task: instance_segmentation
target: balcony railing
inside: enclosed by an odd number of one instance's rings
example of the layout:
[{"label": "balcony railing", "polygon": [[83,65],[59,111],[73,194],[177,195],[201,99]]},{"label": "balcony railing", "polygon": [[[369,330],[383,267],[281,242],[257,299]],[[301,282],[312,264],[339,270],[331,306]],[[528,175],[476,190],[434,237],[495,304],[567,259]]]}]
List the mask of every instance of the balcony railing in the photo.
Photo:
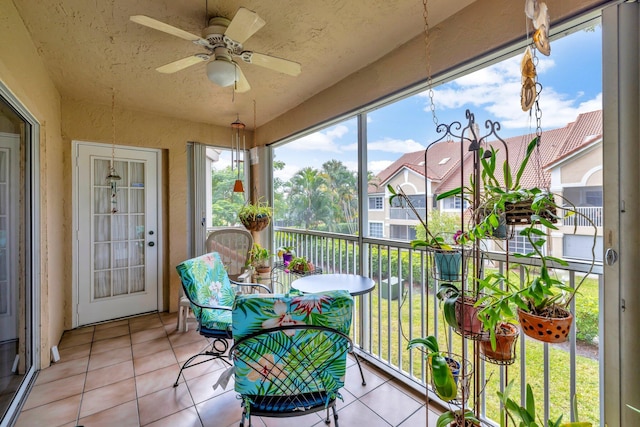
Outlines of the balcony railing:
[{"label": "balcony railing", "polygon": [[[406,350],[408,339],[435,334],[441,346],[457,353],[465,352],[469,360],[473,361],[477,378],[468,405],[477,405],[480,414],[486,420],[498,420],[500,410],[496,392],[503,389],[510,380],[515,380],[522,396],[527,382],[534,388],[539,415],[546,420],[564,414],[563,421],[575,420],[572,403],[579,389],[580,419],[598,425],[602,411],[600,395],[600,354],[597,342],[600,316],[598,306],[602,291],[602,265],[597,265],[588,280],[588,288],[574,299],[571,306],[577,327],[572,327],[569,341],[559,345],[546,344],[521,336],[518,342],[517,361],[511,366],[497,366],[482,361],[477,355],[477,347],[473,341],[463,340],[444,323],[438,302],[433,293],[438,283],[429,275],[429,258],[424,251],[411,249],[410,243],[293,229],[275,229],[275,246],[294,246],[297,254],[308,257],[325,272],[364,274],[374,279],[377,285],[373,292],[356,298],[356,313],[354,321],[353,338],[360,356],[412,387],[423,392],[430,389],[426,381],[427,365],[420,352]],[[511,264],[503,254],[487,253],[481,263],[485,272],[491,270],[518,275],[524,280],[524,266]],[[577,284],[581,276],[588,272],[588,263],[570,262],[568,267],[556,268],[555,274],[570,285]],[[518,259],[524,264],[536,266],[536,259]],[[438,399],[429,391],[431,399]]]},{"label": "balcony railing", "polygon": [[569,217],[563,219],[563,225],[568,226],[591,226],[587,218],[591,220],[598,227],[602,227],[603,223],[603,207],[577,207],[576,210],[580,215],[573,215]]},{"label": "balcony railing", "polygon": [[[389,213],[390,219],[409,220],[418,220],[417,216],[413,213],[410,209],[401,207],[391,207]],[[416,209],[423,219],[426,215],[426,208],[418,208]]]}]

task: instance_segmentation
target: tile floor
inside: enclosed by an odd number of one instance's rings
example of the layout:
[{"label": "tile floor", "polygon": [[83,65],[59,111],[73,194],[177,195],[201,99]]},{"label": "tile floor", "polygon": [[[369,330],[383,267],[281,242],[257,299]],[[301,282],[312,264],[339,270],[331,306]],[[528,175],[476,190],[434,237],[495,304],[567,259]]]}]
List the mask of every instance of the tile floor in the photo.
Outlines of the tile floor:
[{"label": "tile floor", "polygon": [[[198,333],[191,318],[188,332],[176,332],[176,314],[159,313],[66,331],[59,345],[61,360],[40,373],[17,422],[18,427],[49,426],[75,427],[116,426],[226,427],[238,425],[241,415],[240,402],[231,384],[224,390],[213,390],[212,386],[224,367],[220,361],[206,363],[186,370],[177,388],[172,386],[183,361],[203,348],[207,342]],[[343,427],[356,426],[378,427],[397,426],[410,427],[426,425],[426,412],[422,397],[407,390],[386,375],[364,365],[367,386],[362,386],[356,363],[350,359],[343,395],[344,402],[338,402],[339,425]],[[254,427],[324,426],[323,412],[292,418],[252,418]],[[430,412],[430,425],[435,425],[435,416]]]}]

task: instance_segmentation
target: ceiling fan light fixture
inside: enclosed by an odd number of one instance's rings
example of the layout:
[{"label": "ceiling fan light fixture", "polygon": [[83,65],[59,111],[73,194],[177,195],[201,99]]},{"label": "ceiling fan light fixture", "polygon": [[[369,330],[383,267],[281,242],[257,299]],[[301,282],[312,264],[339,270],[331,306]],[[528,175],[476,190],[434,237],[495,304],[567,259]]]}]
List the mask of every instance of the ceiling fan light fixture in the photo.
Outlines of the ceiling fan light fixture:
[{"label": "ceiling fan light fixture", "polygon": [[206,69],[207,75],[210,81],[219,86],[224,87],[230,86],[234,84],[236,80],[236,64],[226,59],[220,58],[216,58],[216,59],[207,63]]}]

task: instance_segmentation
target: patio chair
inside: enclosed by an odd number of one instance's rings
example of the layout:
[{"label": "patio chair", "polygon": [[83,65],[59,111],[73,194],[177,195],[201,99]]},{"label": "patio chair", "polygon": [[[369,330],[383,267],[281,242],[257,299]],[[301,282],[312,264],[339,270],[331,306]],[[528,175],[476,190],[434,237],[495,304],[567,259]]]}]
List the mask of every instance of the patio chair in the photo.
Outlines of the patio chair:
[{"label": "patio chair", "polygon": [[[231,280],[239,282],[248,282],[250,271],[246,270],[246,265],[249,253],[253,245],[253,239],[252,235],[248,230],[238,227],[223,227],[215,229],[208,234],[205,245],[207,253],[217,252]],[[187,332],[188,328],[187,318],[189,313],[190,303],[186,295],[180,294],[179,309],[177,324],[177,329],[183,332]]]},{"label": "patio chair", "polygon": [[207,252],[217,252],[219,255],[230,279],[239,282],[243,282],[247,281],[246,270],[247,261],[254,241],[252,235],[248,230],[238,227],[225,227],[216,229],[209,233],[206,242],[206,248]]},{"label": "patio chair", "polygon": [[[176,387],[183,370],[218,358],[229,364],[224,357],[229,345],[227,340],[231,338],[231,312],[235,297],[240,286],[263,288],[267,292],[271,291],[265,286],[252,283],[240,283],[230,280],[218,253],[214,252],[184,261],[178,265],[176,269],[181,279],[184,294],[189,299],[194,316],[197,320],[199,333],[208,339],[212,340],[200,353],[191,356],[182,366],[173,387]],[[191,363],[200,356],[208,357],[196,363]]]},{"label": "patio chair", "polygon": [[233,321],[233,333],[235,342],[228,357],[233,358],[235,389],[242,398],[243,413],[240,426],[244,426],[245,420],[251,427],[251,416],[270,417],[293,417],[326,410],[325,423],[330,424],[330,410],[332,409],[336,427],[339,419],[334,406],[344,383],[347,354],[352,348],[352,342],[348,336],[352,321],[353,300],[349,293],[341,290],[317,294],[306,294],[297,296],[281,295],[240,295],[236,299],[232,315]]}]

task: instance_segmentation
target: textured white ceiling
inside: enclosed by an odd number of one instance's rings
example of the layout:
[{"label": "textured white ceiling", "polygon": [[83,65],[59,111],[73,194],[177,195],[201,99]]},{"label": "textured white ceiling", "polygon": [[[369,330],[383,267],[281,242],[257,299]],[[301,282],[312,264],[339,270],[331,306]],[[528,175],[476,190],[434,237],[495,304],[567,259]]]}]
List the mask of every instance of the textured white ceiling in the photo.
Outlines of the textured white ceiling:
[{"label": "textured white ceiling", "polygon": [[[253,128],[253,103],[255,99],[258,126],[271,120],[395,49],[424,31],[423,4],[420,0],[247,0],[209,1],[207,14],[204,0],[13,0],[60,93],[64,98],[84,100],[110,105],[113,86],[118,107],[156,113],[167,116],[226,126],[239,115],[249,128]],[[246,49],[292,60],[302,64],[302,75],[293,77],[245,63],[240,64],[252,88],[249,92],[234,95],[231,88],[219,88],[207,79],[204,62],[173,74],[162,74],[155,71],[157,67],[204,50],[188,41],[130,22],[129,15],[145,15],[198,35],[205,26],[206,17],[221,16],[232,18],[240,5],[256,12],[267,22],[265,26],[243,44]],[[470,4],[475,0],[429,0],[429,25],[433,26]]]}]

